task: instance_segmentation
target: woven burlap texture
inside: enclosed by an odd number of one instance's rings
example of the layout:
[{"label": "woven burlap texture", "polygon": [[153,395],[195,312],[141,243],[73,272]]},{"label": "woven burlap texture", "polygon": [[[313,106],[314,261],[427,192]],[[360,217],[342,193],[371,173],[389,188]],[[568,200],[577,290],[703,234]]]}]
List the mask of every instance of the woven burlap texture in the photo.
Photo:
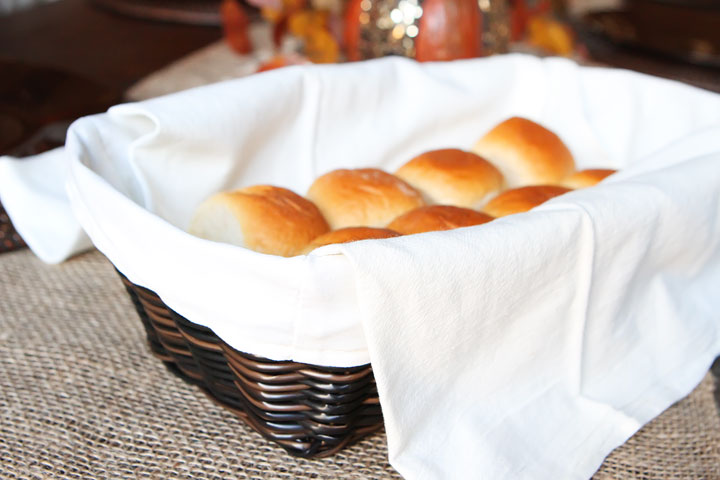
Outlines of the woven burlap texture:
[{"label": "woven burlap texture", "polygon": [[[143,329],[111,265],[97,252],[86,254],[58,266],[45,266],[26,250],[0,255],[0,479],[47,479],[127,479],[284,479],[307,478],[330,479],[375,479],[400,477],[387,462],[385,434],[376,434],[330,458],[319,460],[296,459],[262,438],[233,415],[210,401],[203,393],[171,374],[147,349]],[[669,409],[609,456],[594,479],[720,479],[720,417],[713,398],[714,380],[710,373],[689,397]]]}]

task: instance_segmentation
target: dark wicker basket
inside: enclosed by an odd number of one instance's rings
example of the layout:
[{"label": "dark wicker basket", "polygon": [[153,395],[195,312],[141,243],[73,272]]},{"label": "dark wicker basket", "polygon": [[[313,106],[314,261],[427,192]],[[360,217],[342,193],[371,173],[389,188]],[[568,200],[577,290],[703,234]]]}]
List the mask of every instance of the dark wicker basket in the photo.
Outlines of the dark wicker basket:
[{"label": "dark wicker basket", "polygon": [[10,219],[1,203],[0,206],[0,254],[26,247],[25,243],[15,229]]},{"label": "dark wicker basket", "polygon": [[192,323],[166,306],[154,292],[134,284],[119,272],[146,330],[150,349],[180,376],[204,389],[212,398],[236,414],[262,435],[277,443],[292,455],[304,457],[321,457],[331,455],[362,437],[382,428],[383,422],[376,385],[370,365],[346,368],[325,367],[286,361],[275,361],[240,352],[225,343],[208,328]]}]

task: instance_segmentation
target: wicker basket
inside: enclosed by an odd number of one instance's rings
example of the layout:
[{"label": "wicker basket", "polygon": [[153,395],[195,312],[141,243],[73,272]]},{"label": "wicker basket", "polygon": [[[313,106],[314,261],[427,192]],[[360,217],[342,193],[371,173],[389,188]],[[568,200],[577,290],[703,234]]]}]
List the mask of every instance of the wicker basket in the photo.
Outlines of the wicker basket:
[{"label": "wicker basket", "polygon": [[26,244],[17,232],[14,227],[2,204],[0,204],[0,254],[26,247]]},{"label": "wicker basket", "polygon": [[382,428],[383,422],[376,385],[370,364],[345,369],[304,364],[288,361],[275,361],[240,352],[225,343],[208,328],[192,323],[166,306],[154,292],[134,284],[118,271],[144,325],[151,350],[180,376],[204,389],[213,399],[236,414],[262,435],[277,443],[292,455],[304,457],[321,457],[331,455],[362,437]]}]

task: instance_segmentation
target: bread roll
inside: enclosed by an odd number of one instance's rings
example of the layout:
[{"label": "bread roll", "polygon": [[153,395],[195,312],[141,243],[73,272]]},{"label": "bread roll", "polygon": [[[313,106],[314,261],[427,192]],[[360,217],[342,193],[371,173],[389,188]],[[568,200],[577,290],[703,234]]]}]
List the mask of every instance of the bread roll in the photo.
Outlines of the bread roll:
[{"label": "bread roll", "polygon": [[456,149],[440,149],[424,153],[412,159],[396,171],[396,175],[420,191],[428,204],[437,204],[471,208],[479,208],[492,196],[503,188],[504,181],[501,173],[495,166],[476,154]]},{"label": "bread roll", "polygon": [[472,149],[475,153],[487,159],[500,169],[508,187],[513,188],[529,185],[558,184],[575,171],[574,160],[570,151],[558,136],[535,122],[519,117],[513,117],[499,124],[478,141]]},{"label": "bread roll", "polygon": [[329,226],[318,209],[313,203],[289,190],[275,186],[259,185],[235,191],[218,193],[205,201],[197,208],[190,225],[189,232],[194,235],[211,240],[245,247],[263,253],[284,256],[292,256],[301,254],[308,243],[329,230]]},{"label": "bread roll", "polygon": [[567,186],[568,188],[577,189],[589,187],[595,185],[610,175],[616,172],[616,170],[610,169],[587,169],[575,173],[563,181],[563,185]]},{"label": "bread roll", "polygon": [[308,253],[316,248],[330,244],[347,243],[361,240],[389,238],[400,236],[399,232],[384,228],[360,227],[348,227],[329,232],[319,236],[310,243],[305,249],[305,253]]},{"label": "bread roll", "polygon": [[469,226],[478,225],[491,221],[493,217],[484,213],[465,208],[445,205],[434,205],[421,207],[404,214],[390,223],[389,228],[405,235],[433,231],[448,230],[456,228]]},{"label": "bread roll", "polygon": [[397,216],[424,204],[421,194],[402,180],[381,170],[369,168],[351,170],[345,169],[335,170],[317,178],[310,188],[307,195],[318,207],[334,230],[346,227],[355,226],[384,227]]},{"label": "bread roll", "polygon": [[525,212],[537,206],[554,197],[566,193],[572,190],[561,186],[541,185],[539,186],[529,186],[508,190],[502,193],[493,199],[484,207],[483,211],[495,217],[500,217],[517,213]]}]

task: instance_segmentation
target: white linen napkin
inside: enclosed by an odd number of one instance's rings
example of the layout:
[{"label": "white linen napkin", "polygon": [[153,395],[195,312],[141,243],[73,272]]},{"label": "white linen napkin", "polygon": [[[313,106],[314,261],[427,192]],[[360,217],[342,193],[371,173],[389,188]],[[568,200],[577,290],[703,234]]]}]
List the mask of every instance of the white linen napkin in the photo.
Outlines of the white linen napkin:
[{"label": "white linen napkin", "polygon": [[[403,242],[358,242],[340,247],[356,267],[359,301],[384,415],[391,464],[406,478],[583,479],[590,477],[609,452],[698,384],[720,349],[720,127],[683,141],[643,162],[654,167],[646,173],[627,172],[588,191],[570,193],[528,213],[495,220],[495,229],[459,229],[442,236],[416,235]],[[715,154],[696,154],[699,145]]]},{"label": "white linen napkin", "polygon": [[58,263],[77,253],[91,248],[92,244],[73,214],[65,188],[67,166],[63,147],[52,150],[29,158],[19,159],[7,156],[0,157],[0,199],[15,228],[31,250],[44,262],[53,264]]},{"label": "white linen napkin", "polygon": [[[691,87],[624,71],[581,68],[568,61],[514,55],[442,64],[420,64],[396,58],[346,65],[289,68],[112,109],[108,114],[80,119],[69,130],[67,146],[71,166],[68,190],[75,214],[98,248],[132,281],[156,291],[167,304],[193,322],[208,326],[233,347],[262,356],[333,366],[355,365],[372,360],[386,421],[391,463],[407,478],[587,478],[611,449],[697,384],[720,349],[717,284],[720,279],[720,97]],[[557,132],[572,150],[579,167],[613,167],[623,169],[600,186],[563,195],[535,211],[460,230],[324,247],[307,256],[279,258],[192,237],[184,232],[196,204],[216,191],[260,183],[277,184],[304,193],[314,178],[333,168],[375,166],[392,171],[423,150],[451,146],[467,148],[494,124],[514,114],[534,119]]]}]

